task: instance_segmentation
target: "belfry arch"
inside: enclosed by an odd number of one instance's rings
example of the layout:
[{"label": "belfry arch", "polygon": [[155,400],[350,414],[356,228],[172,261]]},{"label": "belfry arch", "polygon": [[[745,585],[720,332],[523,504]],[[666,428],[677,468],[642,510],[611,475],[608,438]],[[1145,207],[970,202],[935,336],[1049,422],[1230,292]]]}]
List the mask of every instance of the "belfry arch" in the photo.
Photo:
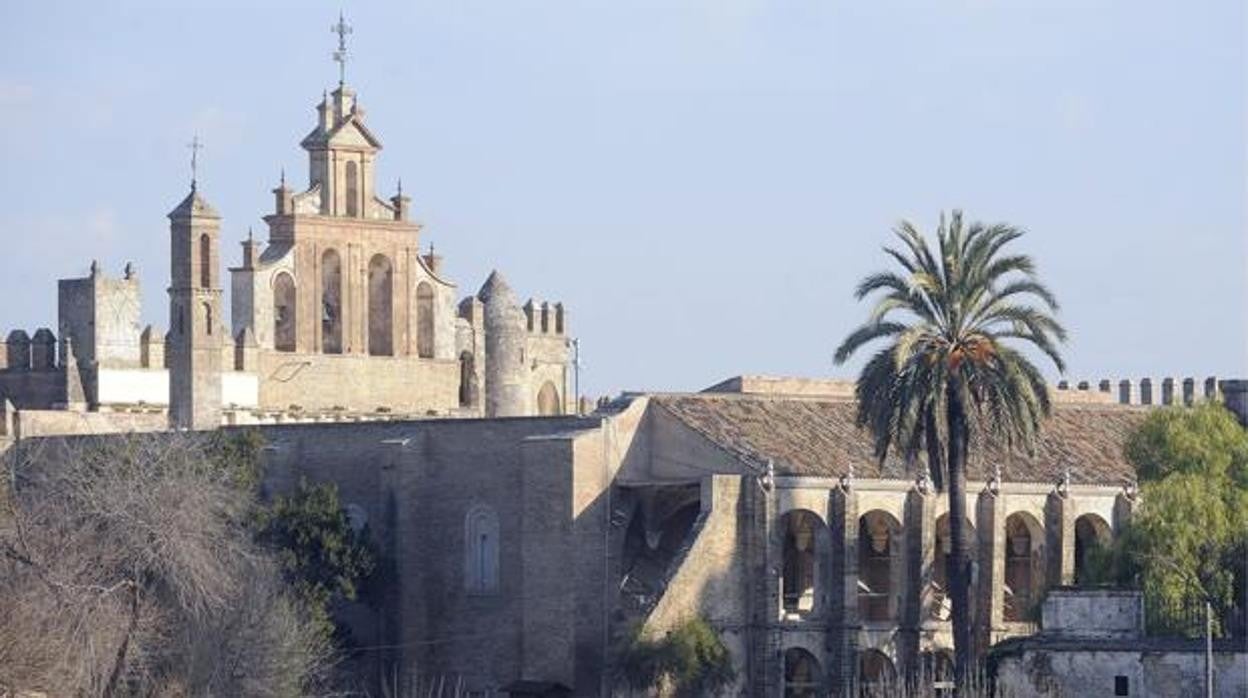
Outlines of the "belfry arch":
[{"label": "belfry arch", "polygon": [[389,258],[382,254],[376,254],[370,260],[368,268],[368,354],[375,356],[393,356],[393,268]]}]

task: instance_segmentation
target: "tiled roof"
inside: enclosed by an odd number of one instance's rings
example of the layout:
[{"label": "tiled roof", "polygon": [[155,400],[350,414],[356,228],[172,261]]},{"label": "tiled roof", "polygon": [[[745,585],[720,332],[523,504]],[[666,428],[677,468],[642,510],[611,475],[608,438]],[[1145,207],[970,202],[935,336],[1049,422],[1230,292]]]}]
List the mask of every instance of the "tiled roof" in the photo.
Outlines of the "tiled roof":
[{"label": "tiled roof", "polygon": [[[842,476],[851,462],[857,477],[908,479],[912,477],[902,460],[892,453],[882,465],[874,455],[870,434],[855,425],[856,402],[849,400],[700,394],[696,395],[653,395],[652,402],[727,451],[757,464],[772,460],[778,475]],[[995,444],[986,449],[973,445],[968,470],[969,480],[989,480],[994,462],[1000,465],[1003,480],[1018,482],[1056,482],[1068,467],[1074,484],[1120,484],[1135,472],[1124,456],[1123,447],[1129,431],[1145,417],[1147,408],[1112,405],[1056,405],[1031,455],[1020,449],[1010,452]]]}]

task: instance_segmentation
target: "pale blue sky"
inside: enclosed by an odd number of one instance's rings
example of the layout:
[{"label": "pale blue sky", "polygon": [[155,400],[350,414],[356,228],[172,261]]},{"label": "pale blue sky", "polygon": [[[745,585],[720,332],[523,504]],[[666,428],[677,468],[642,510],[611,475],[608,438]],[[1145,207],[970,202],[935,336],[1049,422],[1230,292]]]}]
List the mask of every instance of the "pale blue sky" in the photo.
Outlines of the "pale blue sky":
[{"label": "pale blue sky", "polygon": [[[850,376],[857,365],[832,367],[834,346],[866,313],[850,296],[855,280],[885,263],[878,249],[899,217],[931,228],[941,210],[961,206],[971,218],[1008,221],[1031,230],[1022,243],[1061,298],[1072,338],[1067,350],[1071,377],[1245,374],[1248,363],[1248,232],[1245,225],[1246,25],[1245,2],[1008,1],[848,2],[825,0],[449,1],[345,4],[354,58],[348,76],[384,145],[378,173],[388,192],[398,176],[464,296],[498,266],[520,294],[567,302],[585,353],[584,390],[595,395],[626,389],[694,389],[742,372]],[[113,275],[133,259],[145,284],[145,320],[166,326],[167,213],[186,192],[190,135],[205,139],[201,188],[224,216],[223,259],[234,265],[249,225],[260,235],[280,168],[302,186],[307,170],[298,142],[313,124],[315,102],[336,80],[330,29],[340,5],[326,2],[70,2],[44,0],[7,6],[0,43],[0,202],[0,328],[55,326],[55,279],[84,274],[93,256]]]}]

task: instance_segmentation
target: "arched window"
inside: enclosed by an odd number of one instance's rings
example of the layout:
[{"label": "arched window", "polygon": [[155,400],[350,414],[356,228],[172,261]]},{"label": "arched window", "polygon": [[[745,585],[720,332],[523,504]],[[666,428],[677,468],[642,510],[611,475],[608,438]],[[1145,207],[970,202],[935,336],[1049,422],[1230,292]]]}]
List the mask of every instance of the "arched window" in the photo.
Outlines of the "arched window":
[{"label": "arched window", "polygon": [[466,351],[461,353],[459,361],[460,367],[459,405],[463,408],[475,407],[477,403],[477,382],[475,372],[475,361],[473,355]]},{"label": "arched window", "polygon": [[355,161],[351,160],[346,163],[345,170],[346,189],[345,193],[346,197],[345,203],[346,213],[348,217],[359,217],[358,167]]},{"label": "arched window", "polygon": [[821,518],[813,512],[805,510],[794,510],[783,514],[780,525],[783,535],[781,593],[782,616],[793,620],[823,611],[823,578],[826,573],[823,569],[821,552],[827,549],[827,529]]},{"label": "arched window", "polygon": [[418,357],[423,358],[433,358],[435,350],[434,300],[434,293],[431,285],[427,282],[421,281],[417,287],[417,339]]},{"label": "arched window", "polygon": [[275,277],[273,290],[274,308],[274,346],[277,351],[292,352],[296,350],[296,287],[293,279],[289,273],[281,272]]},{"label": "arched window", "polygon": [[339,354],[343,352],[342,334],[343,326],[341,294],[342,284],[342,272],[340,255],[333,249],[328,249],[321,255],[321,352],[328,354]]},{"label": "arched window", "polygon": [[478,505],[470,509],[465,518],[465,590],[475,594],[489,594],[497,592],[499,585],[499,525],[497,517],[493,510],[484,505]]},{"label": "arched window", "polygon": [[1006,523],[1004,620],[1011,622],[1031,621],[1037,619],[1038,611],[1037,607],[1044,585],[1044,529],[1033,515],[1025,512],[1017,512],[1007,517]]},{"label": "arched window", "polygon": [[1098,562],[1096,558],[1097,551],[1109,546],[1112,541],[1112,537],[1108,523],[1100,515],[1089,513],[1078,517],[1075,522],[1075,585],[1086,586],[1090,581],[1091,568]]},{"label": "arched window", "polygon": [[540,316],[541,330],[542,333],[548,333],[550,330],[550,307],[549,303],[543,303],[541,306]]},{"label": "arched window", "polygon": [[202,306],[204,314],[205,329],[205,333],[210,336],[213,334],[213,327],[214,321],[212,307],[209,303],[203,301]]},{"label": "arched window", "polygon": [[808,650],[795,647],[785,651],[783,656],[784,666],[784,698],[815,698],[822,695],[822,682],[821,671],[818,661]]},{"label": "arched window", "polygon": [[368,354],[376,356],[393,356],[393,278],[391,262],[385,255],[377,254],[371,258],[368,269]]},{"label": "arched window", "polygon": [[200,286],[204,288],[211,287],[211,242],[209,234],[201,234],[199,241],[199,258]]},{"label": "arched window", "polygon": [[872,510],[861,516],[859,522],[858,571],[859,575],[858,592],[859,609],[863,620],[876,622],[893,621],[899,616],[897,599],[901,578],[901,555],[898,549],[901,538],[901,524],[890,514],[881,510]]},{"label": "arched window", "polygon": [[562,414],[559,394],[552,382],[546,381],[542,386],[537,397],[538,414],[542,416],[552,416]]},{"label": "arched window", "polygon": [[891,689],[897,688],[897,675],[895,667],[889,657],[879,650],[875,649],[867,649],[860,654],[858,671],[861,690],[862,695],[891,695]]}]

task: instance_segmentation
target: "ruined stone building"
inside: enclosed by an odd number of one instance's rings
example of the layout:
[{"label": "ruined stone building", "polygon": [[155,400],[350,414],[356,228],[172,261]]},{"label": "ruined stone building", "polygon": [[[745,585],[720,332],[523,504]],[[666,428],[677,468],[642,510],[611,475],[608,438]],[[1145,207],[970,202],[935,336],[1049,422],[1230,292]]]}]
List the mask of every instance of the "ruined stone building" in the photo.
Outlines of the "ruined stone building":
[{"label": "ruined stone building", "polygon": [[[566,686],[577,696],[610,695],[611,648],[636,625],[657,636],[696,613],[718,631],[732,654],[739,681],[726,695],[793,697],[833,695],[850,683],[887,682],[921,671],[945,672],[953,659],[944,563],[948,548],[947,495],[934,491],[915,464],[874,458],[870,436],[856,427],[851,383],[739,376],[698,394],[626,394],[590,416],[512,420],[431,420],[363,425],[296,425],[264,427],[270,487],[280,491],[302,478],[335,481],[358,522],[365,522],[398,571],[384,603],[351,615],[364,644],[387,648],[367,655],[374,671],[462,679],[471,696],[492,696],[519,679]],[[1046,590],[1079,581],[1090,549],[1110,542],[1136,507],[1135,474],[1122,452],[1126,436],[1153,406],[1118,403],[1110,392],[1063,389],[1033,455],[981,444],[970,464],[967,503],[974,544],[973,614],[978,651],[1005,639],[1034,633]],[[1247,389],[1243,381],[1223,381],[1229,405]]]},{"label": "ruined stone building", "polygon": [[462,298],[434,251],[420,251],[422,226],[411,218],[410,199],[400,189],[386,200],[379,195],[375,167],[382,145],[365,124],[365,112],[350,86],[342,82],[316,106],[316,121],[301,143],[308,156],[308,187],[294,192],[283,178],[275,190],[266,245],[247,235],[238,264],[229,269],[229,318],[227,322],[220,245],[221,218],[197,183],[170,214],[169,330],[140,326],[139,276],[128,264],[122,279],[110,278],[93,262],[89,277],[59,281],[59,330],[11,331],[0,346],[0,410],[6,401],[25,418],[28,434],[163,428],[165,424],[200,429],[230,424],[423,416],[496,417],[567,413],[573,409],[569,317],[563,304],[530,299],[522,305],[499,272],[492,273],[476,295]]}]

